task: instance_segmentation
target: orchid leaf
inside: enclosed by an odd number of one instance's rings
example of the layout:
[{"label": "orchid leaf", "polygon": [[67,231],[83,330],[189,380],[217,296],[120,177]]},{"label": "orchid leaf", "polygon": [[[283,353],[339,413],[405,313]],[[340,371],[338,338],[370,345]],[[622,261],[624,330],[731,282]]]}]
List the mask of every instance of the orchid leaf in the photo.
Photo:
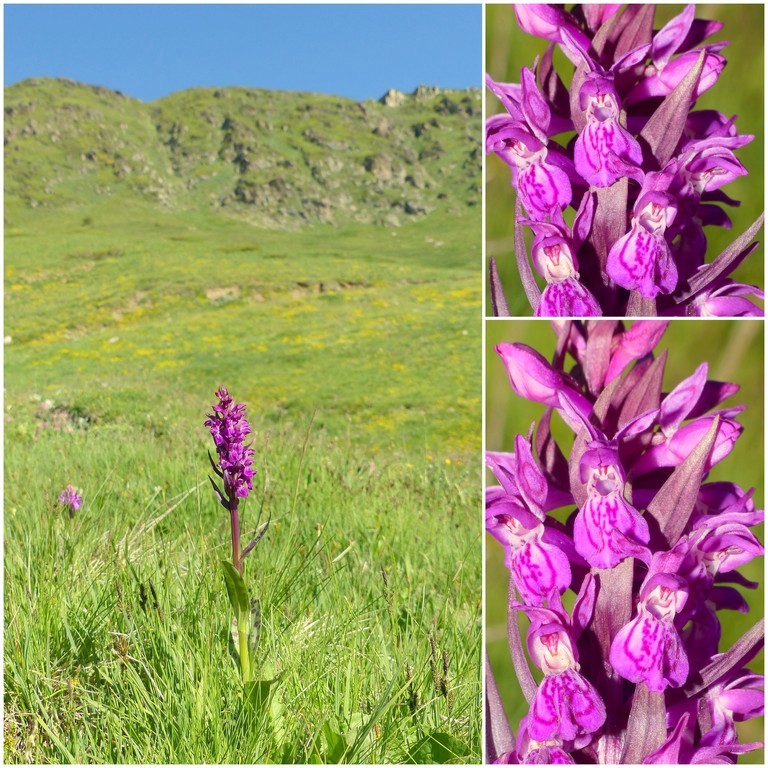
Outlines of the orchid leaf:
[{"label": "orchid leaf", "polygon": [[757,245],[753,240],[764,223],[764,214],[761,214],[753,224],[740,236],[735,240],[710,263],[703,267],[682,286],[674,295],[674,299],[677,304],[683,303],[694,295],[719,279],[728,276]]},{"label": "orchid leaf", "polygon": [[644,683],[639,683],[636,687],[629,716],[627,729],[624,740],[624,751],[621,762],[625,764],[637,764],[642,763],[644,757],[654,752],[664,743],[667,734],[666,727],[666,710],[664,692],[651,692]]},{"label": "orchid leaf", "polygon": [[523,217],[522,205],[519,196],[516,201],[514,233],[515,252],[520,278],[526,295],[531,306],[535,311],[540,300],[541,292],[534,278],[528,257],[524,237],[523,225],[519,222]]},{"label": "orchid leaf", "polygon": [[211,466],[214,472],[218,477],[223,478],[223,473],[212,457],[210,450],[207,453]]},{"label": "orchid leaf", "polygon": [[251,660],[255,659],[259,644],[261,635],[262,617],[260,600],[257,598],[252,598],[250,604],[250,630],[248,640],[249,651],[251,655]]},{"label": "orchid leaf", "polygon": [[686,526],[698,497],[701,481],[706,471],[706,467],[715,442],[720,424],[720,417],[716,416],[706,435],[681,464],[675,469],[648,506],[647,511],[656,521],[668,547],[672,547],[678,540]]},{"label": "orchid leaf", "polygon": [[702,50],[696,63],[670,94],[665,99],[653,114],[640,133],[640,139],[644,140],[659,168],[663,167],[672,157],[682,134],[695,96],[695,90],[703,67],[707,52]]},{"label": "orchid leaf", "polygon": [[597,395],[603,387],[611,356],[611,346],[616,323],[609,321],[603,321],[592,326],[587,339],[584,372],[590,393]]},{"label": "orchid leaf", "polygon": [[492,309],[494,317],[509,317],[510,313],[506,297],[504,293],[495,259],[491,256],[489,266],[489,281],[492,304]]},{"label": "orchid leaf", "polygon": [[230,603],[236,616],[245,615],[249,613],[250,607],[247,590],[242,577],[230,562],[226,561],[221,561],[221,565],[223,570],[227,591]]},{"label": "orchid leaf", "polygon": [[489,660],[486,655],[485,675],[486,689],[486,747],[487,759],[491,762],[495,762],[498,757],[515,749],[515,738],[510,726],[501,697],[498,690]]},{"label": "orchid leaf", "polygon": [[271,519],[271,510],[270,512],[270,516],[261,528],[254,539],[251,540],[241,553],[241,559],[244,559],[254,548],[261,540],[268,530]]},{"label": "orchid leaf", "polygon": [[617,61],[627,53],[640,47],[649,45],[652,39],[655,8],[654,4],[640,4],[636,6],[630,6],[635,14],[627,21],[629,13],[625,13],[625,24],[624,28],[617,27],[620,31],[613,58]]},{"label": "orchid leaf", "polygon": [[619,414],[618,423],[619,428],[623,427],[638,415],[652,409],[658,408],[660,403],[664,371],[666,365],[667,353],[665,349],[649,366],[638,382],[633,384],[622,404]]},{"label": "orchid leaf", "polygon": [[507,623],[508,627],[508,637],[511,656],[517,677],[524,695],[529,704],[533,701],[537,690],[537,685],[530,670],[523,648],[520,636],[518,622],[518,612],[512,608],[517,602],[517,595],[512,577],[510,574],[509,587],[509,606]]},{"label": "orchid leaf", "polygon": [[229,510],[229,504],[223,492],[216,483],[213,478],[209,476],[209,481],[210,481],[216,496],[221,505],[225,507],[225,509]]}]

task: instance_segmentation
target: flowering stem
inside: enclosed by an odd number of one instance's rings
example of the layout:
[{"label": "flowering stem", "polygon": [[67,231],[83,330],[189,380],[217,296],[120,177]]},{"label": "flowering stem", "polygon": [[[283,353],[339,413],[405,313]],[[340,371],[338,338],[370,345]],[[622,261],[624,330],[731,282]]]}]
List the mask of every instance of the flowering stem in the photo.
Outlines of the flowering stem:
[{"label": "flowering stem", "polygon": [[238,573],[242,576],[242,565],[241,550],[240,531],[239,512],[236,498],[230,498],[229,506],[231,526],[232,550],[232,556],[233,564]]}]

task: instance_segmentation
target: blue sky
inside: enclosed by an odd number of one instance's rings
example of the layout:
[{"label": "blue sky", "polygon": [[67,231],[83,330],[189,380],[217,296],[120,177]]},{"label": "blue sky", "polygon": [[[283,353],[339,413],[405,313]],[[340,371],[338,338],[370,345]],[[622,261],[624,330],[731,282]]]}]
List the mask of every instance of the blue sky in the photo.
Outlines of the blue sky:
[{"label": "blue sky", "polygon": [[109,87],[147,101],[190,87],[232,85],[329,93],[356,99],[378,98],[390,87],[411,92],[419,83],[454,88],[481,86],[481,5],[96,5],[5,5],[5,85],[30,77],[57,76]]}]

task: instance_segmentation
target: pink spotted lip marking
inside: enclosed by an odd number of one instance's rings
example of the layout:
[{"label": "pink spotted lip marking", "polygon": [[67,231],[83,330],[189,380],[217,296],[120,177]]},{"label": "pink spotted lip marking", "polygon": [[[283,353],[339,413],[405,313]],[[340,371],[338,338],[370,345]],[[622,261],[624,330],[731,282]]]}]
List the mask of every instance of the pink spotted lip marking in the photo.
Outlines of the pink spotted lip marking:
[{"label": "pink spotted lip marking", "polygon": [[608,94],[600,94],[592,98],[589,107],[589,116],[598,122],[603,122],[614,119],[618,111],[614,100],[612,96]]},{"label": "pink spotted lip marking", "polygon": [[544,275],[548,282],[560,282],[571,277],[578,279],[580,274],[574,268],[572,256],[569,249],[562,243],[546,246],[542,249],[544,257],[545,275]]},{"label": "pink spotted lip marking", "polygon": [[533,151],[528,148],[525,143],[516,139],[512,139],[508,145],[515,157],[515,162],[519,168],[525,168],[537,162],[545,153],[544,149]]},{"label": "pink spotted lip marking", "polygon": [[675,602],[676,594],[676,590],[659,584],[650,594],[646,602],[646,607],[651,614],[657,619],[671,621],[676,616],[676,606]]},{"label": "pink spotted lip marking", "polygon": [[648,232],[652,234],[663,235],[666,229],[667,224],[666,217],[666,207],[656,202],[652,202],[645,206],[636,218],[636,223]]},{"label": "pink spotted lip marking", "polygon": [[566,642],[561,643],[560,632],[551,633],[540,635],[538,639],[544,647],[541,657],[541,662],[540,666],[545,673],[549,674],[553,673],[558,674],[570,668],[577,668],[568,643]]},{"label": "pink spotted lip marking", "polygon": [[614,466],[600,466],[594,469],[590,481],[590,490],[594,490],[601,496],[606,496],[621,490],[623,484]]}]

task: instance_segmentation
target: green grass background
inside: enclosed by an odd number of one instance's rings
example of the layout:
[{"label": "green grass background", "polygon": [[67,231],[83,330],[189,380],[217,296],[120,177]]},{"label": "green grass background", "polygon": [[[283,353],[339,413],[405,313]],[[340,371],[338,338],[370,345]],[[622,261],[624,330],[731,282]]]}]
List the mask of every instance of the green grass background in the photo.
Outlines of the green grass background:
[{"label": "green grass background", "polygon": [[[745,429],[731,454],[711,471],[708,479],[733,481],[745,488],[755,487],[755,502],[761,509],[764,502],[764,329],[761,321],[720,321],[676,320],[669,326],[656,351],[669,350],[663,386],[667,392],[705,360],[709,362],[708,378],[736,382],[742,387],[725,405],[745,404],[749,407],[739,418]],[[501,342],[522,342],[536,349],[551,361],[555,346],[555,335],[548,320],[514,322],[494,320],[486,322],[486,393],[487,451],[514,451],[514,435],[527,432],[531,424],[543,415],[544,406],[518,398],[511,390],[505,368],[492,347]],[[486,641],[488,654],[513,730],[527,709],[510,660],[506,629],[508,572],[503,563],[503,551],[496,540],[486,535]],[[750,614],[724,612],[720,614],[723,627],[722,648],[730,647],[764,612],[764,561],[758,558],[739,570],[748,578],[760,582],[758,590],[742,590],[751,608]],[[764,718],[757,718],[738,725],[742,742],[763,740]],[[574,435],[558,417],[553,422],[553,431],[566,457]],[[762,764],[763,749],[740,757],[739,762]],[[763,673],[763,651],[749,665],[752,670]],[[752,529],[760,541],[764,543],[764,526]],[[487,471],[487,483],[496,484],[492,474]],[[520,620],[522,637],[528,620]],[[574,364],[568,356],[566,368]]]},{"label": "green grass background", "polygon": [[[321,226],[293,232],[264,231],[214,213],[166,212],[138,202],[94,199],[90,204],[64,210],[6,207],[5,258],[5,548],[5,758],[7,762],[154,763],[363,762],[477,762],[480,757],[480,354],[479,304],[480,223],[478,215],[439,215],[396,229]],[[207,484],[209,436],[202,422],[220,384],[249,406],[258,471],[256,489],[243,508],[244,538],[254,530],[260,505],[272,516],[272,527],[245,564],[247,582],[262,604],[264,622],[257,675],[264,680],[276,677],[268,717],[242,711],[236,667],[226,652],[229,610],[218,561],[229,556],[229,523]],[[56,505],[56,496],[69,481],[82,490],[86,504],[71,520]]]},{"label": "green grass background", "polygon": [[[716,109],[729,116],[738,114],[737,126],[741,134],[753,134],[755,140],[735,153],[750,173],[725,187],[726,194],[743,202],[739,208],[724,207],[734,223],[731,231],[708,226],[708,257],[710,261],[737,236],[750,226],[764,209],[764,7],[758,4],[709,4],[696,6],[696,18],[715,19],[724,22],[724,29],[711,39],[715,41],[730,40],[723,53],[728,62],[718,81],[696,104],[696,109]],[[532,311],[523,292],[517,271],[513,247],[514,204],[515,196],[508,167],[492,153],[487,159],[486,186],[487,255],[496,258],[512,316],[530,316]],[[520,71],[523,66],[532,67],[535,57],[545,53],[547,42],[523,32],[518,28],[512,5],[487,5],[486,10],[486,71],[498,82],[520,82]],[[739,281],[764,287],[763,250],[761,245],[736,271],[734,277]],[[655,29],[659,29],[685,6],[675,5],[657,5]],[[557,50],[555,56],[555,66],[566,86],[570,85],[574,66]],[[505,111],[498,99],[487,91],[486,112],[490,115]],[[490,316],[490,293],[486,309]]]}]

